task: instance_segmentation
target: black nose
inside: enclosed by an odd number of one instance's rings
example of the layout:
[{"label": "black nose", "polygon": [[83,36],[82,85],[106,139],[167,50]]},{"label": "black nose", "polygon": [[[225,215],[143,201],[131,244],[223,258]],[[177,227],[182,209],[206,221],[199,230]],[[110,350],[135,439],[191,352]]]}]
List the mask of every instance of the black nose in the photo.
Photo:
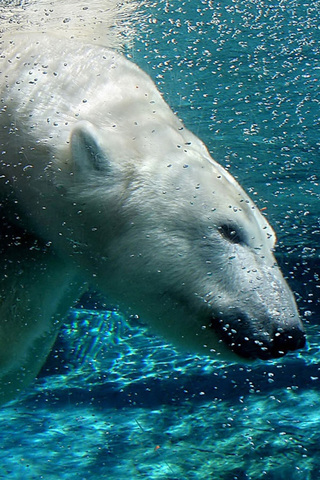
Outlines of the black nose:
[{"label": "black nose", "polygon": [[245,337],[245,339],[240,339],[238,335],[232,339],[229,336],[228,343],[232,350],[241,357],[249,359],[259,359],[266,360],[274,358],[278,358],[286,355],[289,351],[293,351],[305,347],[306,339],[304,332],[298,328],[292,328],[289,330],[284,330],[280,329],[275,332],[273,336],[264,335],[260,338],[253,334],[252,337]]},{"label": "black nose", "polygon": [[297,327],[294,327],[288,330],[280,329],[275,332],[273,336],[273,342],[270,351],[271,356],[274,358],[280,357],[284,355],[288,352],[303,348],[305,346],[306,340],[305,334],[302,330]]},{"label": "black nose", "polygon": [[222,340],[228,345],[231,350],[242,358],[251,359],[261,359],[265,360],[282,357],[288,352],[303,348],[306,342],[306,337],[300,322],[292,326],[279,327],[273,332],[269,332],[262,328],[256,330],[249,327],[249,323],[247,319],[243,317],[238,317],[236,322],[228,323],[221,319],[218,323],[212,323],[211,325],[219,334]]}]

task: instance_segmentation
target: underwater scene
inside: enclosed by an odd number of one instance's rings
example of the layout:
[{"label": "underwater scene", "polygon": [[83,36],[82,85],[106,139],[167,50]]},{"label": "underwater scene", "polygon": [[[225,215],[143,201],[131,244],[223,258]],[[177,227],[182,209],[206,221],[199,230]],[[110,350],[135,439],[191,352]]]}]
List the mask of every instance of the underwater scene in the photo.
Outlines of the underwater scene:
[{"label": "underwater scene", "polygon": [[135,38],[125,54],[150,75],[168,103],[189,129],[203,140],[213,157],[233,175],[251,196],[276,231],[278,241],[275,256],[295,295],[307,336],[307,347],[277,360],[231,363],[183,353],[150,332],[141,319],[133,315],[128,318],[98,293],[89,291],[71,311],[44,366],[35,382],[0,411],[0,478],[11,480],[121,480],[136,479],[165,480],[316,480],[320,478],[320,260],[320,185],[320,0],[158,0],[143,5],[143,14],[137,21]]}]

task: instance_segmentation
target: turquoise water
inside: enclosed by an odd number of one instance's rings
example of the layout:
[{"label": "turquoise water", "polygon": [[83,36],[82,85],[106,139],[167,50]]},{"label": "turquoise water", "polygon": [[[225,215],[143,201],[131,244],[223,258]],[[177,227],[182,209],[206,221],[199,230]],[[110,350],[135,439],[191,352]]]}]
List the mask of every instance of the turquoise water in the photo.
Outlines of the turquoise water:
[{"label": "turquoise water", "polygon": [[320,474],[320,462],[318,451],[320,425],[319,384],[320,337],[315,327],[309,327],[310,343],[308,351],[290,355],[276,362],[260,362],[249,367],[225,364],[180,354],[151,335],[133,319],[128,321],[115,311],[94,311],[81,308],[73,310],[48,361],[36,383],[16,401],[1,410],[1,457],[0,478],[19,479],[138,479],[142,478],[175,480],[210,479],[318,479]]},{"label": "turquoise water", "polygon": [[151,75],[172,107],[190,128],[206,142],[214,158],[230,170],[264,210],[278,234],[277,257],[297,296],[308,334],[308,349],[277,361],[258,362],[249,366],[224,364],[182,354],[152,335],[135,319],[125,319],[119,312],[108,310],[93,296],[74,309],[36,383],[16,400],[1,410],[0,478],[10,479],[121,480],[133,479],[202,480],[315,480],[320,478],[320,406],[319,263],[320,228],[319,224],[320,98],[320,1],[180,1],[155,1],[147,10],[147,17],[137,25],[137,40],[128,54]]}]

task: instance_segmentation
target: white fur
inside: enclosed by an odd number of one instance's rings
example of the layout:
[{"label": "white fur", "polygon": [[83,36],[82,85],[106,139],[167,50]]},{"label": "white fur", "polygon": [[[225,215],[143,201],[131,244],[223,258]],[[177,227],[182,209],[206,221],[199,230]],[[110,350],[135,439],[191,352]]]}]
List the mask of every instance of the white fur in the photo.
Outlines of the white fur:
[{"label": "white fur", "polygon": [[[2,155],[0,175],[0,198],[4,207],[4,238],[12,238],[3,242],[2,270],[11,272],[2,279],[1,290],[0,358],[4,382],[1,393],[4,399],[13,395],[13,390],[31,381],[55,337],[57,323],[80,294],[84,283],[98,288],[125,311],[138,314],[157,331],[179,346],[204,354],[232,357],[232,350],[247,356],[276,356],[303,345],[302,329],[294,299],[276,264],[272,251],[276,237],[268,223],[232,176],[211,158],[204,144],[183,126],[164,101],[150,78],[122,55],[90,41],[51,33],[14,33],[10,30],[2,37],[0,138]],[[14,389],[8,386],[21,366],[25,369],[25,378],[14,382]],[[14,341],[6,342],[8,325],[12,325]],[[17,274],[21,271],[23,281],[17,283]],[[287,340],[277,346],[277,336]],[[35,355],[38,359],[35,367],[32,360]]]},{"label": "white fur", "polygon": [[120,48],[130,43],[134,35],[134,19],[136,22],[141,14],[139,8],[144,4],[143,0],[90,0],[90,2],[81,0],[3,0],[0,5],[0,33],[34,32],[59,33],[60,37],[70,38],[72,37],[112,48]]}]

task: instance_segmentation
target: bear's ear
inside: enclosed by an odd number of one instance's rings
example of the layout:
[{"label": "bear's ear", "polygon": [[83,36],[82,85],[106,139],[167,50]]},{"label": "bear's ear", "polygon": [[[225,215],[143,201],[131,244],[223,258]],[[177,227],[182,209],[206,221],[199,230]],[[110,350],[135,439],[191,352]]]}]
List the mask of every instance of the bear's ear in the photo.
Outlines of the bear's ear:
[{"label": "bear's ear", "polygon": [[73,164],[76,170],[86,172],[97,170],[99,171],[104,170],[108,167],[108,163],[107,152],[103,151],[101,133],[92,123],[85,121],[80,121],[74,128],[71,134],[71,138],[70,142],[71,146],[71,152]]}]

